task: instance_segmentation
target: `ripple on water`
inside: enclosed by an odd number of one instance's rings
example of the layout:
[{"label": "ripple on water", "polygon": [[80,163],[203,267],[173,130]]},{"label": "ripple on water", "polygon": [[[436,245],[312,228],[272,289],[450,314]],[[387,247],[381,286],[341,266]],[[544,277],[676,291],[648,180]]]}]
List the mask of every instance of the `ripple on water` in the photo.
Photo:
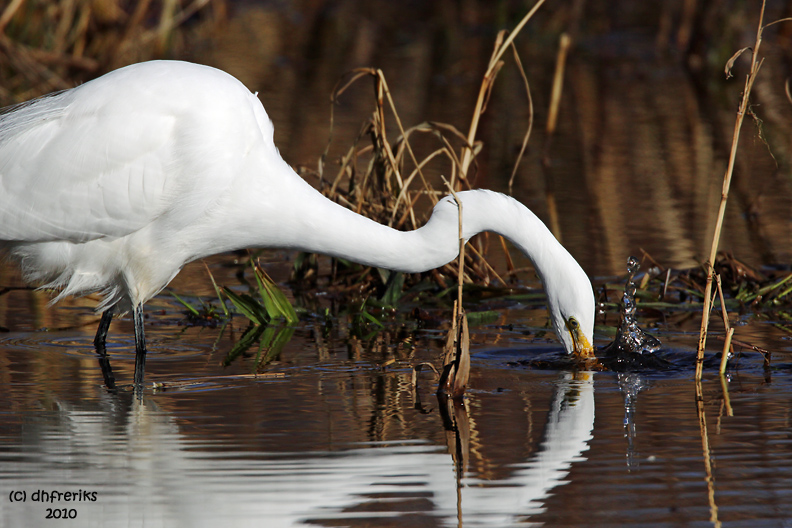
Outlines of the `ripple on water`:
[{"label": "ripple on water", "polygon": [[[0,347],[10,350],[16,349],[21,350],[56,351],[69,356],[88,357],[96,357],[96,350],[93,343],[93,336],[77,335],[71,333],[43,331],[39,332],[17,332],[0,334]],[[150,353],[155,354],[167,353],[167,355],[181,357],[198,355],[206,352],[206,347],[190,341],[166,340],[156,340],[149,340],[148,347]],[[106,347],[108,354],[121,357],[126,356],[135,357],[135,346],[134,339],[123,338],[108,341]]]}]

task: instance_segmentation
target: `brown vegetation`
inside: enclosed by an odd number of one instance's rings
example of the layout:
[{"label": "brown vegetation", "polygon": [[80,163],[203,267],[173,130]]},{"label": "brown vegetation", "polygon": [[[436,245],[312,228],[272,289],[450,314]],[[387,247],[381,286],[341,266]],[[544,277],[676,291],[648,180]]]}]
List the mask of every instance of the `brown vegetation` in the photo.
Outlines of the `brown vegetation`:
[{"label": "brown vegetation", "polygon": [[71,88],[76,84],[127,64],[162,56],[184,48],[185,34],[177,30],[189,20],[196,26],[210,26],[225,16],[225,0],[194,0],[188,3],[175,0],[143,0],[136,2],[121,0],[60,0],[49,2],[30,0],[11,0],[0,14],[0,76],[3,80],[0,90],[0,107],[54,91]]}]

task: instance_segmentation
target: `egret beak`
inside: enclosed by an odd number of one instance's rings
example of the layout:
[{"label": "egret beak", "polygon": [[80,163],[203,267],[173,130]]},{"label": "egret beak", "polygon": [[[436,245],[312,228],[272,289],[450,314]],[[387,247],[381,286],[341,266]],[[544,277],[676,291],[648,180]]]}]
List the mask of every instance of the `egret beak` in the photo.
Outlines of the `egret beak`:
[{"label": "egret beak", "polygon": [[566,320],[567,328],[572,338],[574,346],[574,354],[579,358],[586,359],[595,358],[593,346],[588,340],[584,334],[579,324],[575,318],[570,318]]}]

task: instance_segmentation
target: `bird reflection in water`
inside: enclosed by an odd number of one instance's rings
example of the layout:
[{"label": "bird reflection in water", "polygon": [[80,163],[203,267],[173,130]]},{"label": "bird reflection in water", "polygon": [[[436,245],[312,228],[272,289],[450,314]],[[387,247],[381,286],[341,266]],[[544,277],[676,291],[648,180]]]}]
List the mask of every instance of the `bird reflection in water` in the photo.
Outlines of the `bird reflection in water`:
[{"label": "bird reflection in water", "polygon": [[[534,456],[515,466],[507,479],[487,480],[469,473],[471,426],[467,408],[463,400],[438,395],[439,407],[446,433],[447,446],[453,462],[456,486],[455,493],[458,526],[509,526],[517,524],[527,517],[544,511],[544,501],[555,487],[568,483],[567,477],[573,463],[582,461],[593,437],[595,409],[594,402],[594,373],[589,371],[561,372],[555,384],[553,400],[549,411],[542,442]],[[444,497],[437,502],[449,501],[452,497]]]}]

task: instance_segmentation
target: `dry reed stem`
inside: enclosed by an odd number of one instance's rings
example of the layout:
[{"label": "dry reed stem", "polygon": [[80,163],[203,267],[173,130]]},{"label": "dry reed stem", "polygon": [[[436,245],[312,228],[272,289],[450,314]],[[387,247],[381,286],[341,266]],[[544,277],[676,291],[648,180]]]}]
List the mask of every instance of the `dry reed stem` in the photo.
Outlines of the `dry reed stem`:
[{"label": "dry reed stem", "polygon": [[177,7],[177,0],[163,0],[163,6],[156,33],[157,47],[159,52],[161,53],[166,49],[170,36]]},{"label": "dry reed stem", "polygon": [[[772,353],[769,350],[756,346],[746,342],[735,339],[731,339],[731,343],[738,346],[753,350],[763,355],[763,367],[769,367],[770,365]],[[725,337],[718,336],[719,339],[725,340]]]},{"label": "dry reed stem", "polygon": [[448,334],[444,362],[444,373],[446,377],[442,379],[437,391],[444,391],[455,399],[463,397],[469,380],[470,366],[468,321],[462,305],[463,297],[463,286],[465,251],[466,242],[463,235],[463,205],[450,183],[444,177],[443,179],[458,206],[458,228],[459,244],[458,267],[457,299],[454,303],[453,318],[452,326]]},{"label": "dry reed stem", "polygon": [[[505,51],[506,51],[525,25],[533,16],[545,0],[539,0],[534,6],[523,18],[511,32],[505,40],[502,40],[502,31],[499,35],[494,51],[484,75],[482,81],[467,138],[468,145],[474,145],[476,134],[481,116],[484,112],[487,100],[497,73],[501,66],[500,59]],[[462,170],[460,177],[467,178],[468,172],[473,152],[468,148],[465,148],[462,158]]]},{"label": "dry reed stem", "polygon": [[[472,254],[479,259],[479,261],[483,264],[487,271],[493,274],[495,278],[503,285],[506,286],[507,284],[506,282],[489,263],[484,257],[483,254],[472,245],[471,245],[469,249]],[[504,247],[504,251],[507,258],[509,262],[511,262],[511,258],[507,248]],[[500,240],[502,241],[505,246],[505,239],[499,235]]]},{"label": "dry reed stem", "polygon": [[[418,164],[410,175],[406,178],[398,196],[392,212],[390,225],[392,225],[400,203],[404,200],[411,184],[416,175],[421,176],[425,189],[431,195],[430,199],[434,205],[437,201],[435,194],[423,176],[421,170],[429,161],[438,155],[445,154],[451,163],[452,174],[451,183],[452,188],[456,180],[457,169],[461,167],[461,163],[449,141],[442,132],[444,130],[451,133],[462,141],[466,143],[466,137],[455,127],[446,123],[425,122],[408,129],[398,140],[399,144],[409,146],[409,138],[413,132],[425,132],[432,133],[443,143],[443,147],[429,154]],[[399,152],[401,153],[401,146]]]},{"label": "dry reed stem", "polygon": [[[395,120],[401,135],[403,138],[406,134],[400,118],[397,111],[389,89],[383,73],[379,68],[376,71],[378,79],[384,89],[384,94],[387,98]],[[416,167],[418,165],[417,159],[410,145],[409,141],[404,140],[404,144],[411,157],[412,161]],[[424,186],[427,190],[431,190],[420,169],[418,172],[424,184]],[[384,123],[383,125],[383,133],[384,131]]]},{"label": "dry reed stem", "polygon": [[548,137],[551,137],[555,132],[563,85],[566,61],[571,40],[568,34],[564,33],[560,35],[559,45],[551,94],[551,98],[546,129]]},{"label": "dry reed stem", "polygon": [[[383,152],[393,174],[396,179],[399,189],[396,203],[393,207],[394,214],[404,197],[404,193],[409,185],[402,176],[400,168],[400,160],[404,158],[399,154],[395,155],[387,138],[385,123],[385,102],[386,98],[402,139],[403,146],[409,154],[426,191],[432,191],[421,170],[424,165],[418,162],[407,138],[409,137],[403,126],[382,70],[371,68],[359,68],[351,71],[351,77],[343,84],[339,81],[333,91],[330,101],[335,101],[355,82],[363,77],[372,76],[375,80],[375,87],[377,104],[373,119],[373,131],[378,140],[378,147]],[[333,112],[331,106],[331,132],[326,149],[320,161],[320,178],[323,173],[323,165],[332,140]],[[408,210],[414,227],[417,226],[413,208],[409,206]],[[435,204],[436,199],[431,192],[427,193]],[[392,224],[395,214],[391,216],[390,224]]]},{"label": "dry reed stem", "polygon": [[[377,69],[373,73],[377,80],[376,88],[377,92],[377,113],[375,113],[375,123],[379,125],[377,129],[379,132],[382,143],[382,147],[386,154],[392,170],[401,189],[404,185],[399,168],[399,164],[396,161],[392,150],[387,138],[383,99],[386,92],[390,101],[390,93],[381,70]],[[392,106],[392,110],[401,131],[401,124],[394,106]]]},{"label": "dry reed stem", "polygon": [[565,33],[560,36],[559,47],[555,68],[547,124],[542,165],[544,169],[545,183],[545,192],[551,231],[557,239],[561,241],[560,223],[555,196],[555,188],[553,176],[550,170],[549,150],[556,129],[564,78],[566,60],[571,41],[570,37]]},{"label": "dry reed stem", "polygon": [[726,329],[726,336],[724,342],[724,346],[722,352],[722,356],[720,365],[719,369],[719,373],[721,376],[724,375],[726,370],[729,356],[731,349],[732,338],[734,333],[734,329],[735,328],[731,327]]},{"label": "dry reed stem", "polygon": [[2,33],[7,25],[11,20],[16,12],[21,6],[25,0],[12,0],[6,7],[3,11],[2,15],[0,15],[0,33]]},{"label": "dry reed stem", "polygon": [[534,119],[534,112],[533,101],[529,82],[518,53],[516,47],[512,44],[514,60],[525,86],[529,112],[528,126],[522,142],[521,148],[516,160],[510,177],[508,186],[509,194],[513,194],[513,185],[516,174],[520,164],[524,156],[532,131]]},{"label": "dry reed stem", "polygon": [[[728,388],[728,380],[725,375],[721,374],[720,376],[721,389],[722,387],[723,400],[726,411],[727,416],[731,417],[734,415],[732,406],[731,406],[729,393]],[[720,434],[720,425],[716,433],[716,434]],[[720,415],[719,418],[720,421]]]},{"label": "dry reed stem", "polygon": [[[735,163],[740,132],[744,117],[748,111],[750,93],[763,61],[758,61],[758,55],[762,38],[764,13],[766,0],[763,0],[759,20],[755,43],[752,53],[750,72],[746,77],[745,84],[735,123],[732,144],[727,168],[723,181],[721,198],[709,259],[705,264],[707,268],[707,277],[701,326],[697,353],[695,379],[700,380],[702,376],[704,356],[709,321],[714,265],[717,254],[720,236],[724,220],[730,185]],[[734,55],[739,55],[743,50]]]},{"label": "dry reed stem", "polygon": [[719,297],[722,309],[722,315],[726,334],[719,371],[722,376],[725,372],[728,361],[729,353],[731,350],[731,340],[734,332],[734,328],[730,327],[725,301],[722,289],[722,283],[720,275],[716,275],[717,287]]},{"label": "dry reed stem", "polygon": [[[521,20],[504,41],[505,31],[499,32],[490,61],[483,77],[468,133],[466,144],[463,146],[459,177],[468,182],[468,173],[472,160],[476,153],[474,149],[476,134],[481,117],[485,111],[493,88],[495,79],[503,64],[500,59],[508,48],[512,49],[516,64],[524,83],[529,104],[529,121],[526,133],[509,180],[508,189],[511,195],[516,173],[525,151],[531,134],[534,116],[532,96],[529,83],[514,43],[515,38],[544,2],[544,0],[539,0],[534,6]],[[511,263],[511,259],[508,249],[504,242],[503,246],[507,261]],[[488,263],[484,261],[491,271],[495,272]],[[505,285],[505,281],[498,276],[499,280]],[[452,184],[456,183],[452,178]]]},{"label": "dry reed stem", "polygon": [[462,399],[469,381],[470,365],[469,347],[470,343],[468,321],[465,313],[459,302],[454,300],[454,316],[451,327],[448,332],[444,349],[444,356],[442,373],[438,385],[437,394],[441,396],[450,396],[454,399]]},{"label": "dry reed stem", "polygon": [[444,182],[448,188],[456,203],[458,208],[458,239],[459,243],[458,266],[458,276],[457,303],[455,306],[454,317],[458,317],[457,307],[461,310],[462,306],[463,290],[464,262],[466,241],[463,236],[463,206],[462,202],[458,197],[454,189],[448,181],[443,177]]},{"label": "dry reed stem", "polygon": [[273,372],[269,373],[265,373],[243,374],[231,375],[205,376],[183,381],[152,381],[152,388],[156,390],[183,389],[210,383],[235,380],[253,380],[276,379],[282,379],[286,377],[286,374],[281,372]]}]

